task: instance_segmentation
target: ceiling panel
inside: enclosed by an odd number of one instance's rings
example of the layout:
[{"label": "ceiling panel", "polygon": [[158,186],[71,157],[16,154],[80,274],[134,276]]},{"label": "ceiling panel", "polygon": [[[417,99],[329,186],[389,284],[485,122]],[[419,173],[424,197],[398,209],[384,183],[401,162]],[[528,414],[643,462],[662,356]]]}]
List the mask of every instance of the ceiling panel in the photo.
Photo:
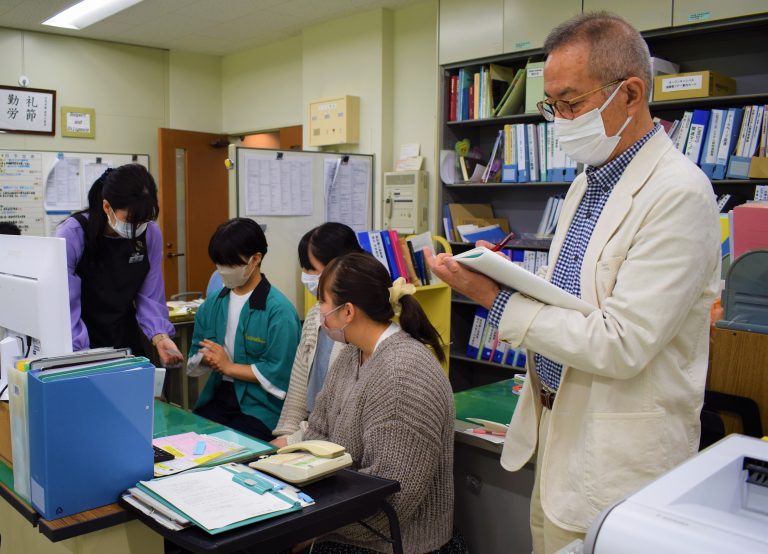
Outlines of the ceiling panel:
[{"label": "ceiling panel", "polygon": [[77,31],[44,26],[40,23],[72,4],[76,0],[0,0],[0,26],[162,48],[183,50],[218,55],[223,55],[297,35],[303,28],[346,15],[378,8],[397,8],[416,3],[422,0],[145,0],[85,29]]}]

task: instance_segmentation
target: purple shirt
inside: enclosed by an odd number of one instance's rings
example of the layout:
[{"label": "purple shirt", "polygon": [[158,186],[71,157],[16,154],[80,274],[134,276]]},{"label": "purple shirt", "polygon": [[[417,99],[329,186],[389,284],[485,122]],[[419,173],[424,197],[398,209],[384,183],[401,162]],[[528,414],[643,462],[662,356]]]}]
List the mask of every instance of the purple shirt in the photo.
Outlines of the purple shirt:
[{"label": "purple shirt", "polygon": [[[160,230],[156,222],[150,222],[147,228],[146,237],[150,269],[135,300],[137,319],[140,327],[148,339],[159,333],[166,333],[171,336],[175,335],[174,327],[169,320],[169,314],[165,299],[164,284],[162,274],[162,239]],[[83,253],[85,240],[83,228],[76,219],[69,217],[57,227],[56,236],[66,239],[67,263],[73,350],[77,351],[86,349],[90,347],[88,331],[81,318],[81,280],[75,271]]]}]

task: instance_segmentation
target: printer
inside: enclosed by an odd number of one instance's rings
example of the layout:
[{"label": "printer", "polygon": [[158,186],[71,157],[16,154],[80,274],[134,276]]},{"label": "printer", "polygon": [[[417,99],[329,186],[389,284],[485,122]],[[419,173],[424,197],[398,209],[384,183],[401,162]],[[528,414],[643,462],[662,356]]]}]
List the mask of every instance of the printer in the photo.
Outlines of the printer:
[{"label": "printer", "polygon": [[733,552],[746,554],[768,552],[768,441],[733,434],[724,438],[625,499],[606,509],[592,524],[584,541],[583,550],[584,554],[672,554],[695,553],[699,554]]}]

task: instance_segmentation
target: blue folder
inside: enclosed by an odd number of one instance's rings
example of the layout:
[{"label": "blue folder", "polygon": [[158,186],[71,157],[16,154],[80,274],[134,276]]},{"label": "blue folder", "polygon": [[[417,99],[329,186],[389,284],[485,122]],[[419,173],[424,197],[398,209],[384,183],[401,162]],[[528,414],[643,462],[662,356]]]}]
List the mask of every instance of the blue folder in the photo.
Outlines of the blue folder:
[{"label": "blue folder", "polygon": [[30,448],[31,504],[46,519],[55,519],[116,502],[122,492],[139,481],[152,478],[154,458],[151,445],[153,418],[153,385],[155,368],[144,358],[137,357],[111,363],[97,364],[89,370],[55,372],[51,370],[31,371],[28,377],[28,417]]}]

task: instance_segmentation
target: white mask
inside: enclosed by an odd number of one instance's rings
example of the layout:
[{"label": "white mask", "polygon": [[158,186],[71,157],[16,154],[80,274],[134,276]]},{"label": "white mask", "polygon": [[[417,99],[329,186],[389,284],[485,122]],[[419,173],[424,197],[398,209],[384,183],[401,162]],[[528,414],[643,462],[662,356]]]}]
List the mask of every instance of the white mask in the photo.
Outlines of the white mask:
[{"label": "white mask", "polygon": [[249,270],[250,263],[253,259],[253,255],[245,265],[233,266],[216,265],[217,270],[221,277],[223,285],[227,288],[234,289],[243,285],[247,282],[255,269],[255,266]]},{"label": "white mask", "polygon": [[603,164],[619,143],[621,134],[633,117],[628,117],[616,134],[610,137],[606,135],[605,127],[601,114],[614,98],[625,81],[622,81],[616,89],[599,108],[594,109],[571,120],[557,117],[554,122],[555,134],[563,151],[573,160],[593,167]]},{"label": "white mask", "polygon": [[[110,206],[110,211],[115,220],[114,224],[110,218],[108,218],[109,225],[117,234],[123,238],[130,239],[134,237],[133,232],[133,225],[125,221],[119,220]],[[135,233],[135,237],[139,237],[147,230],[148,223],[144,222],[136,226]]]},{"label": "white mask", "polygon": [[301,283],[305,286],[309,293],[316,297],[319,281],[320,274],[309,274],[302,271],[301,274]]},{"label": "white mask", "polygon": [[337,329],[333,328],[329,328],[326,324],[326,320],[327,316],[343,307],[343,304],[324,314],[320,313],[321,321],[321,325],[327,336],[333,340],[344,344],[348,344],[344,331],[348,324],[348,323],[342,327]]}]

